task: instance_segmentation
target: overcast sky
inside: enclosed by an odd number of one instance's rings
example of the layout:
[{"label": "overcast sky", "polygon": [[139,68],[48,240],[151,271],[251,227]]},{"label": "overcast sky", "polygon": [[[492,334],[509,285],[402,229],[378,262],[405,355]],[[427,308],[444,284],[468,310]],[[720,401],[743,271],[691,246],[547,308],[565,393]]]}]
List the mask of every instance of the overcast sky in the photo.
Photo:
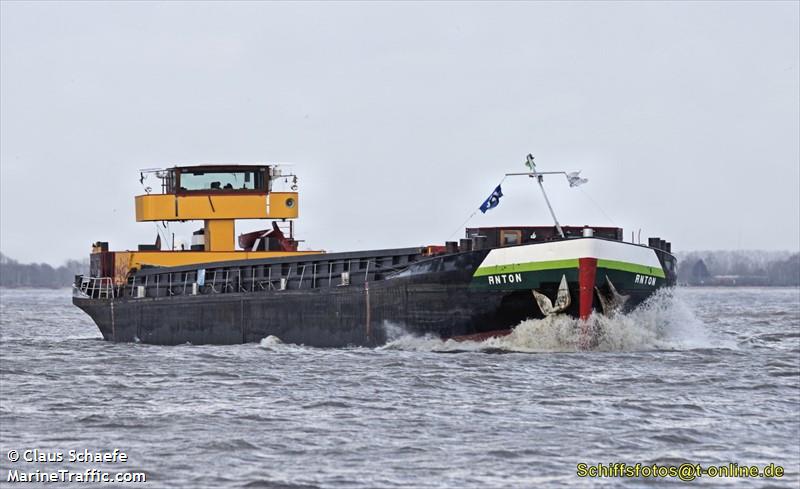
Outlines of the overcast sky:
[{"label": "overcast sky", "polygon": [[[523,171],[525,154],[534,153],[540,170],[581,170],[590,183],[572,190],[562,178],[545,181],[561,224],[615,225],[672,241],[674,249],[800,249],[800,11],[797,2],[783,2],[573,3],[210,3],[1,3],[0,128],[0,251],[18,260],[54,263],[87,256],[93,241],[108,240],[114,249],[129,249],[155,240],[154,223],[135,223],[133,195],[142,193],[137,169],[195,163],[292,162],[301,180],[299,235],[307,247],[335,251],[443,243],[480,204],[508,171]],[[506,179],[500,207],[472,218],[469,225],[551,224],[544,202],[529,178]],[[264,226],[252,222],[238,227],[242,231]],[[199,226],[178,227],[181,234]]]}]

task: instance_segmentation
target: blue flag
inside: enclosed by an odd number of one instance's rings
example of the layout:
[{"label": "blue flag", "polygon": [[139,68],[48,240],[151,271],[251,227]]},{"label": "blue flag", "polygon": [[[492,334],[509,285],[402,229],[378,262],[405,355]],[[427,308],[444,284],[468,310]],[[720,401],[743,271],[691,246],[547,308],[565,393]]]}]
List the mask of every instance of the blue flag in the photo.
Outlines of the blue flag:
[{"label": "blue flag", "polygon": [[480,207],[481,212],[485,213],[489,210],[494,208],[499,205],[500,199],[503,195],[500,184],[498,185],[491,195],[486,199]]}]

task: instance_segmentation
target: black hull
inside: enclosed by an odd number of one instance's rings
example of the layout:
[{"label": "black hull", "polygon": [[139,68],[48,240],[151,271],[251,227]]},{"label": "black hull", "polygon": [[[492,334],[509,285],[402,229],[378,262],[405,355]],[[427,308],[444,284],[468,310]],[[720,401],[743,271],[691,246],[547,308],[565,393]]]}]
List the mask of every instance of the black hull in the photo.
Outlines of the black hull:
[{"label": "black hull", "polygon": [[[106,340],[118,342],[138,342],[163,345],[190,344],[234,344],[256,342],[271,335],[287,342],[318,347],[379,346],[399,332],[418,335],[429,334],[444,338],[463,336],[510,329],[524,320],[544,317],[529,290],[497,291],[475,289],[462,277],[452,277],[453,273],[441,273],[418,279],[397,279],[371,283],[358,289],[350,287],[309,290],[289,290],[276,294],[259,295],[248,293],[198,296],[147,298],[134,300],[74,298],[74,303],[92,317]],[[639,293],[632,296],[628,306],[634,307],[651,295]],[[567,314],[577,317],[577,305],[567,310]],[[571,287],[573,294],[577,294],[577,287]]]},{"label": "black hull", "polygon": [[139,341],[145,343],[168,345],[187,343],[196,344],[231,344],[257,342],[271,334],[286,342],[322,347],[383,345],[395,331],[450,337],[511,328],[526,318],[542,316],[530,293],[482,291],[471,289],[468,284],[450,285],[432,282],[414,283],[406,279],[371,283],[358,290],[351,288],[284,291],[279,294],[256,295],[247,293],[210,296],[194,296],[130,300],[74,299],[75,304],[92,317],[106,340],[121,342]]}]

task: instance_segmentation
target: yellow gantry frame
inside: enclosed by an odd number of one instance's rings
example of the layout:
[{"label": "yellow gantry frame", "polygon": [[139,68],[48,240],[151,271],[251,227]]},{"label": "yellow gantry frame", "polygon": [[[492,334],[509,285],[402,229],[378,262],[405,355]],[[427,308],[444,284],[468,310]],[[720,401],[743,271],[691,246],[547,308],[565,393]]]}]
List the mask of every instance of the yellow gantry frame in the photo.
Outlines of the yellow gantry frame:
[{"label": "yellow gantry frame", "polygon": [[137,222],[150,221],[220,220],[225,219],[292,219],[298,217],[298,192],[273,192],[268,194],[223,194],[205,193],[197,195],[165,194],[156,194],[140,195],[135,197]]},{"label": "yellow gantry frame", "polygon": [[278,192],[250,194],[209,192],[200,194],[168,194],[140,195],[135,197],[136,217],[137,222],[150,221],[171,221],[204,220],[205,244],[205,252],[233,252],[235,248],[235,219],[290,219],[298,217],[298,192]]},{"label": "yellow gantry frame", "polygon": [[205,251],[116,251],[114,259],[115,279],[123,282],[129,270],[138,269],[144,265],[168,267],[204,263],[313,254],[323,253],[319,251],[292,252],[272,251],[259,251],[255,252],[235,251],[235,219],[292,219],[298,217],[298,192],[247,193],[207,192],[184,194],[155,194],[139,195],[135,197],[136,222],[204,220]]}]

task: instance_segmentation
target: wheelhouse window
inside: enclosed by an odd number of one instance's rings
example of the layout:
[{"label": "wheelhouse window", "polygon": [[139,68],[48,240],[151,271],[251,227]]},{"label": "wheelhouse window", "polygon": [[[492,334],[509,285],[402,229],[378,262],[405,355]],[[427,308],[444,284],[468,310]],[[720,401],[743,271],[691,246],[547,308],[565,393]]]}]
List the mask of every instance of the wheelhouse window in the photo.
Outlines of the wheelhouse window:
[{"label": "wheelhouse window", "polygon": [[502,230],[500,237],[501,246],[509,246],[521,244],[522,240],[522,232],[519,230]]},{"label": "wheelhouse window", "polygon": [[197,192],[266,191],[263,171],[256,169],[183,169],[179,174],[179,192]]}]

